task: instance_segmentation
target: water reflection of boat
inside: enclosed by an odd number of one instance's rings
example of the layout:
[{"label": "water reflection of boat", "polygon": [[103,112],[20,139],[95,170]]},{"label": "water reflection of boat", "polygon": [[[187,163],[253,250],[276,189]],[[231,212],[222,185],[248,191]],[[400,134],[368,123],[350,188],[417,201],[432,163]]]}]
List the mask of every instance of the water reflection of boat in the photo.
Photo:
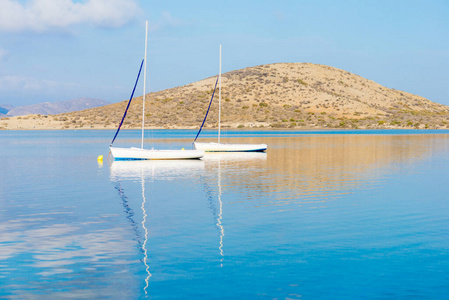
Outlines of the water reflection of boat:
[{"label": "water reflection of boat", "polygon": [[263,152],[241,152],[237,153],[221,152],[208,152],[203,158],[202,160],[207,161],[240,161],[261,160],[266,160],[267,158],[267,153]]},{"label": "water reflection of boat", "polygon": [[224,254],[223,249],[224,228],[222,224],[223,212],[223,205],[221,197],[222,196],[221,179],[221,165],[219,160],[218,169],[218,194],[219,208],[219,212],[216,225],[218,229],[219,227],[220,233],[220,243],[219,250],[221,258],[220,262],[220,266],[223,267]]},{"label": "water reflection of boat", "polygon": [[[223,248],[224,228],[222,224],[223,214],[223,203],[221,198],[222,194],[221,179],[221,161],[217,156],[213,162],[218,164],[216,165],[217,171],[217,186],[216,195],[217,193],[218,206],[214,196],[214,188],[210,188],[216,184],[213,183],[208,185],[208,181],[206,177],[203,177],[204,181],[204,187],[205,193],[209,203],[209,207],[211,208],[214,218],[216,227],[218,229],[220,241],[219,242],[219,248],[218,246],[220,257],[220,265],[222,268],[224,257]],[[215,175],[215,169],[208,174]],[[215,179],[214,177],[211,181]]]},{"label": "water reflection of boat", "polygon": [[193,173],[196,173],[204,169],[204,162],[200,160],[146,160],[144,161],[113,161],[110,168],[111,172],[111,180],[141,180],[144,178],[149,178],[153,179],[156,178],[160,180],[171,180],[175,178],[191,177]]},{"label": "water reflection of boat", "polygon": [[[136,234],[139,248],[143,256],[142,262],[145,266],[146,277],[144,291],[147,296],[148,290],[149,280],[152,275],[148,263],[147,243],[148,241],[148,230],[145,223],[146,223],[147,214],[145,206],[146,202],[145,189],[145,180],[153,181],[156,177],[159,180],[172,180],[176,178],[188,178],[195,174],[200,173],[204,168],[204,164],[201,160],[167,161],[155,161],[151,160],[145,161],[139,161],[113,161],[110,167],[110,178],[112,182],[115,182],[117,190],[121,199],[131,225]],[[142,202],[141,207],[143,219],[141,223],[144,234],[144,242],[141,241],[142,237],[137,227],[137,223],[134,219],[134,213],[132,209],[129,205],[128,200],[120,183],[122,180],[131,181],[140,181],[141,185],[141,190]]]},{"label": "water reflection of boat", "polygon": [[[267,153],[263,152],[249,152],[229,153],[209,152],[201,159],[205,162],[209,181],[206,177],[203,185],[213,213],[216,227],[219,233],[219,245],[218,250],[220,257],[220,267],[222,267],[224,262],[224,243],[225,229],[223,224],[224,204],[222,198],[224,185],[228,189],[232,189],[241,184],[241,178],[242,174],[252,176],[254,169],[260,169],[260,167],[266,164],[267,158]],[[235,171],[238,173],[239,182],[234,182]],[[222,177],[225,173],[225,183],[223,186]]]},{"label": "water reflection of boat", "polygon": [[[219,233],[219,243],[218,250],[220,257],[220,267],[223,267],[224,257],[224,240],[225,232],[223,224],[223,205],[222,196],[223,192],[222,185],[222,165],[227,166],[228,171],[234,169],[233,167],[247,169],[244,165],[248,164],[253,165],[257,165],[261,162],[265,162],[267,158],[267,154],[263,152],[252,152],[230,153],[220,153],[216,152],[214,153],[207,153],[202,159],[206,164],[208,170],[207,174],[213,177],[208,180],[205,177],[204,186],[205,190],[215,221],[215,225]],[[213,191],[216,184],[216,197],[213,196]]]}]

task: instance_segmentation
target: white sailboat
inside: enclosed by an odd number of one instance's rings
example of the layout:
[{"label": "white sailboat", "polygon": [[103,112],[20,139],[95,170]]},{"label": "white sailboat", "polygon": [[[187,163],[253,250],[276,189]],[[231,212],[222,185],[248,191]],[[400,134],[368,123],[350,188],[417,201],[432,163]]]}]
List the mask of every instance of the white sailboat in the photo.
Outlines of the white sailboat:
[{"label": "white sailboat", "polygon": [[208,143],[194,142],[194,145],[197,150],[202,150],[206,152],[261,152],[267,149],[267,144],[239,144],[221,143],[220,136],[221,138],[221,44],[220,46],[219,71],[219,110],[218,133],[218,143],[212,142]]},{"label": "white sailboat", "polygon": [[[142,126],[142,131],[141,148],[134,147],[128,148],[111,147],[119,131],[127,112],[129,105],[129,103],[115,136],[109,148],[114,160],[168,160],[191,159],[200,159],[204,154],[204,150],[183,150],[166,150],[144,149],[143,145],[144,137],[145,104],[145,98],[146,92],[145,88],[146,80],[147,45],[148,25],[148,20],[146,23],[145,43],[144,68],[143,97]],[[140,71],[130,100],[131,101],[140,74]]]}]

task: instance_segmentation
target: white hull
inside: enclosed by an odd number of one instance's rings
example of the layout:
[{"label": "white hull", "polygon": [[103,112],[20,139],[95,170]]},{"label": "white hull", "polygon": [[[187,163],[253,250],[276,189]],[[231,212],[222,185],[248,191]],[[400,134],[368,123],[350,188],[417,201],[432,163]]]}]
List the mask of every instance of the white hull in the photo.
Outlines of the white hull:
[{"label": "white hull", "polygon": [[125,148],[109,147],[114,160],[170,160],[193,159],[199,159],[204,156],[204,151],[200,150],[152,150],[130,147],[132,148]]},{"label": "white hull", "polygon": [[194,144],[196,149],[198,150],[202,150],[206,152],[261,152],[266,150],[268,145],[264,144],[234,144],[212,143],[201,143],[195,142]]}]

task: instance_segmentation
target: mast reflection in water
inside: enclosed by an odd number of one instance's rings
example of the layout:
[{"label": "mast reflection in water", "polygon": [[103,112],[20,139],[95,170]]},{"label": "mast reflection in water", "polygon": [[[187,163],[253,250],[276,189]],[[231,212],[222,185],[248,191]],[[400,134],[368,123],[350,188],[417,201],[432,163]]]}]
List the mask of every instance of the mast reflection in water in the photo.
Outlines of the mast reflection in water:
[{"label": "mast reflection in water", "polygon": [[[145,161],[113,161],[110,167],[111,173],[110,177],[112,182],[115,182],[116,188],[123,203],[124,210],[136,235],[137,242],[143,255],[143,262],[147,275],[145,280],[144,292],[147,296],[150,277],[152,276],[148,262],[148,253],[147,246],[149,233],[146,226],[147,218],[146,207],[145,184],[147,179],[149,183],[154,182],[156,177],[160,180],[173,180],[179,177],[188,176],[204,168],[204,164],[202,161],[184,160],[175,160],[171,161],[163,160],[147,160]],[[134,212],[128,203],[128,199],[120,183],[125,180],[136,182],[140,179],[141,187],[141,194],[142,202],[140,207],[142,212],[142,219],[141,224],[144,234],[142,243],[142,236],[137,227],[137,223],[134,219]]]}]

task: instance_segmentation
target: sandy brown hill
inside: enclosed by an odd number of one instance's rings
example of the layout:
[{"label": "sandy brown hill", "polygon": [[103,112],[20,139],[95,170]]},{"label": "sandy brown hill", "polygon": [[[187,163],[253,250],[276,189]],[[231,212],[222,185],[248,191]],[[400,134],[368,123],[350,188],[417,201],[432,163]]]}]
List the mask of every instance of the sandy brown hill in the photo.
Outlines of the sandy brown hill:
[{"label": "sandy brown hill", "polygon": [[[226,73],[222,77],[222,125],[232,127],[350,128],[447,128],[449,120],[449,107],[428,100],[422,97],[382,86],[374,82],[343,70],[327,66],[308,63],[278,63],[247,68]],[[216,77],[211,77],[191,84],[148,94],[145,113],[148,127],[182,128],[196,127],[200,125],[206,111],[215,83]],[[128,101],[82,111],[51,116],[45,119],[55,127],[62,128],[115,128],[118,124]],[[141,116],[142,96],[134,99],[123,128],[139,128],[141,124]],[[218,120],[218,92],[217,90],[206,125],[210,127],[216,127]],[[44,117],[29,116],[39,120]]]}]

